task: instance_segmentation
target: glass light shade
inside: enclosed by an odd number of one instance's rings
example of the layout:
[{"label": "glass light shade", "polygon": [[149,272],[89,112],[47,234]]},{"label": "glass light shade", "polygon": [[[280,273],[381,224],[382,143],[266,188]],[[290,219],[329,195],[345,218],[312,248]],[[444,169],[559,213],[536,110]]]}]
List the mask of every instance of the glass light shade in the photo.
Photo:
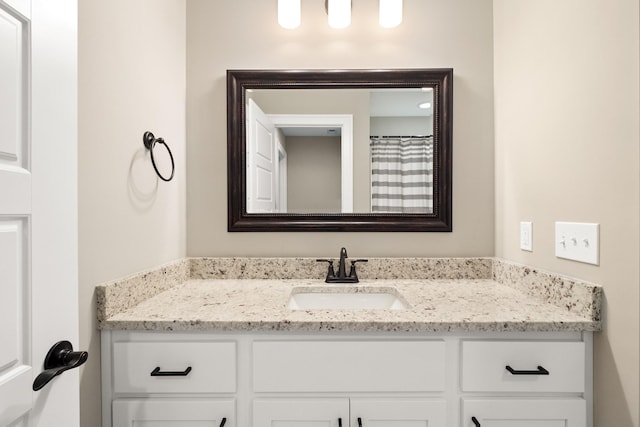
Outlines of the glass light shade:
[{"label": "glass light shade", "polygon": [[328,0],[327,13],[328,11],[328,23],[330,27],[338,29],[345,28],[349,26],[351,22],[351,0]]},{"label": "glass light shade", "polygon": [[402,21],[402,12],[403,4],[402,0],[379,0],[379,22],[381,27],[388,28],[392,28],[398,26]]},{"label": "glass light shade", "polygon": [[300,24],[301,20],[301,0],[278,0],[278,22],[281,27],[288,29],[293,29],[297,28]]}]

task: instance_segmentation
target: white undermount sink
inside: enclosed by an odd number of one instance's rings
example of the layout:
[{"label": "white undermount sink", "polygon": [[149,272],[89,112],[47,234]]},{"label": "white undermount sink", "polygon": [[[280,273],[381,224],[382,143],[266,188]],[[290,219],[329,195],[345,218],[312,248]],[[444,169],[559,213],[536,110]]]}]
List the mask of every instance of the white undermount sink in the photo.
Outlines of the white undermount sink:
[{"label": "white undermount sink", "polygon": [[407,305],[394,288],[386,287],[377,287],[373,288],[349,286],[341,287],[327,287],[314,287],[294,288],[289,299],[288,308],[292,310],[372,310],[399,310],[406,309]]}]

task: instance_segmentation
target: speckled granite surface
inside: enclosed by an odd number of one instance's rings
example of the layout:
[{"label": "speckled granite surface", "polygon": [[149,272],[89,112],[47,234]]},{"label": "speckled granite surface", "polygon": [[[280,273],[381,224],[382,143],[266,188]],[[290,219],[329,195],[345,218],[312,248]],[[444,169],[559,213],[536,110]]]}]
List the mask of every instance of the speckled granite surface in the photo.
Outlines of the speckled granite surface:
[{"label": "speckled granite surface", "polygon": [[[139,303],[189,279],[297,279],[324,278],[327,270],[326,264],[317,262],[315,258],[188,258],[151,270],[132,275],[122,279],[96,286],[97,305],[99,328],[102,323],[114,315],[134,307]],[[402,278],[425,279],[441,278],[456,279],[491,278],[492,264],[491,258],[371,258],[367,263],[358,265],[358,274],[361,279],[389,279]]]},{"label": "speckled granite surface", "polygon": [[597,321],[601,321],[601,306],[603,291],[601,286],[543,271],[523,265],[509,262],[495,258],[493,268],[493,277],[497,282],[511,287],[533,297],[539,298],[544,301],[564,308],[568,311],[587,318],[591,318]]},{"label": "speckled granite surface", "polygon": [[[191,279],[295,279],[324,278],[327,271],[327,264],[317,262],[315,258],[191,258]],[[367,263],[360,263],[357,267],[359,279],[486,279],[491,278],[492,270],[492,258],[369,258]]]},{"label": "speckled granite surface", "polygon": [[159,267],[155,269],[142,272],[117,280],[96,286],[97,317],[99,326],[107,319],[117,314],[127,310],[146,300],[188,280],[190,273],[190,264],[188,259],[183,259]]},{"label": "speckled granite surface", "polygon": [[415,259],[373,259],[359,267],[360,286],[394,286],[411,307],[405,310],[324,310],[292,311],[286,307],[292,288],[303,286],[330,287],[322,282],[326,267],[309,258],[197,258],[175,262],[152,272],[147,272],[97,287],[99,328],[121,330],[312,331],[340,330],[349,331],[589,331],[600,329],[600,308],[602,291],[599,286],[560,277],[523,266],[489,258]]},{"label": "speckled granite surface", "polygon": [[362,281],[358,286],[371,287],[393,287],[410,306],[405,310],[291,310],[286,306],[293,288],[346,285],[327,285],[318,280],[189,280],[188,281],[112,317],[103,325],[103,329],[128,330],[184,331],[202,330],[217,331],[323,331],[336,330],[352,332],[383,331],[423,332],[444,331],[561,331],[593,330],[597,327],[593,322],[489,279],[467,280],[388,280]]}]

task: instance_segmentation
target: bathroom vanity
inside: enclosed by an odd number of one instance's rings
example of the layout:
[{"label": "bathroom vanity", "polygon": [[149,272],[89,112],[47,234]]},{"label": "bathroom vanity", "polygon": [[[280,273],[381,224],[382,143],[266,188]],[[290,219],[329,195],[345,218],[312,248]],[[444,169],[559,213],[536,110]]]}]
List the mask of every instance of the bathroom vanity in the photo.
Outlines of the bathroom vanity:
[{"label": "bathroom vanity", "polygon": [[[254,427],[281,426],[427,426],[444,427],[553,426],[582,427],[591,425],[592,387],[592,332],[600,329],[600,286],[513,270],[517,267],[496,264],[495,260],[483,260],[492,265],[490,278],[475,277],[471,274],[433,272],[433,278],[364,279],[357,285],[328,285],[317,279],[204,278],[191,267],[185,279],[125,308],[127,300],[135,301],[135,287],[154,278],[105,285],[98,290],[99,319],[102,330],[103,425],[117,427],[140,425],[147,427],[201,426]],[[291,308],[291,297],[303,292],[323,294],[390,294],[401,301],[402,308]],[[546,300],[519,289],[517,282],[530,288],[532,280],[546,290]],[[374,276],[375,263],[368,271],[363,268],[361,277]]]}]

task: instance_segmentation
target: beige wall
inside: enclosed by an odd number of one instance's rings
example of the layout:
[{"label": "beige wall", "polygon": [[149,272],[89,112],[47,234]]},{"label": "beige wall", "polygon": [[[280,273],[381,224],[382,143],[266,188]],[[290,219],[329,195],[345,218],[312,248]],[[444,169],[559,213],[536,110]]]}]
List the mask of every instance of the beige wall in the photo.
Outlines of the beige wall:
[{"label": "beige wall", "polygon": [[370,122],[370,134],[376,136],[427,136],[433,134],[433,117],[417,116],[413,117],[371,117]]},{"label": "beige wall", "polygon": [[[377,2],[353,1],[353,24],[340,32],[327,27],[323,1],[302,1],[302,24],[297,30],[284,30],[277,25],[276,2],[260,0],[239,0],[229,1],[189,0],[187,16],[187,122],[189,195],[187,203],[188,227],[188,254],[192,256],[259,255],[288,256],[336,256],[341,246],[346,246],[354,256],[492,256],[494,239],[492,13],[491,0],[405,0],[404,5],[404,23],[392,31],[383,29],[377,24]],[[454,67],[454,106],[453,233],[227,233],[226,130],[226,87],[225,74],[227,69],[334,68],[417,68],[422,67]]]},{"label": "beige wall", "polygon": [[[100,427],[100,358],[99,333],[96,329],[94,291],[94,285],[184,257],[186,253],[185,66],[185,0],[112,0],[108,1],[84,0],[79,3],[79,218],[80,348],[89,350],[89,360],[81,372],[81,427]],[[170,183],[160,182],[155,178],[149,158],[142,145],[142,135],[147,129],[166,140],[173,152],[176,164],[175,178]],[[164,164],[166,154],[158,150],[158,160]]]},{"label": "beige wall", "polygon": [[287,213],[333,213],[341,211],[341,137],[287,137],[287,190],[288,198]]},{"label": "beige wall", "polygon": [[[639,427],[639,266],[639,144],[639,14],[637,1],[564,0],[494,0],[496,178],[496,255],[508,259],[602,284],[606,299],[604,332],[595,334],[595,427]],[[600,267],[554,258],[554,220],[600,222]],[[519,221],[533,221],[533,253],[520,251],[518,245]]]}]

